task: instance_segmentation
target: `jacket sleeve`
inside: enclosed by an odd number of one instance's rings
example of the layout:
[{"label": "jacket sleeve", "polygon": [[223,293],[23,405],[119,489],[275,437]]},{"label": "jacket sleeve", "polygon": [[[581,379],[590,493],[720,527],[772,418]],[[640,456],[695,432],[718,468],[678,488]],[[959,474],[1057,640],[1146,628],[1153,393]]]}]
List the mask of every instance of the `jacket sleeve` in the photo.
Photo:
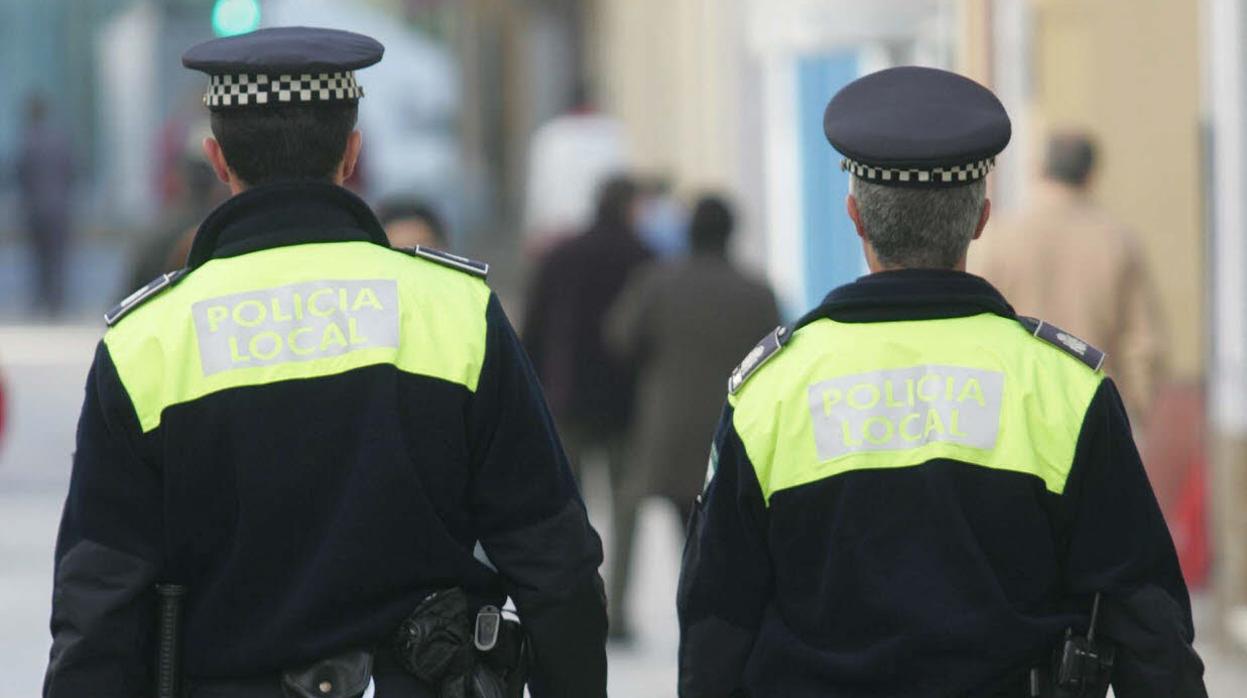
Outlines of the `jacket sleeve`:
[{"label": "jacket sleeve", "polygon": [[766,538],[766,507],[757,476],[732,422],[733,410],[728,405],[721,418],[711,450],[706,483],[688,529],[677,599],[680,633],[679,662],[679,697],[684,698],[727,698],[745,695],[744,672],[765,608],[772,595],[772,569]]},{"label": "jacket sleeve", "polygon": [[640,360],[652,340],[651,313],[654,280],[653,269],[647,269],[634,273],[610,308],[603,325],[603,338],[605,346],[618,360],[627,362]]},{"label": "jacket sleeve", "polygon": [[105,345],[101,342],[87,381],[85,400],[79,421],[72,473],[55,551],[55,571],[51,623],[53,642],[44,687],[44,697],[111,696],[131,698],[149,693],[150,661],[153,655],[154,597],[153,586],[161,566],[162,514],[161,480],[157,469],[140,456],[138,420]]},{"label": "jacket sleeve", "polygon": [[1204,666],[1192,646],[1194,634],[1189,598],[1171,538],[1137,452],[1120,397],[1111,380],[1105,378],[1088,408],[1062,503],[1067,531],[1065,581],[1070,594],[1089,600],[1096,591],[1103,594],[1098,632],[1118,647],[1112,683],[1118,698],[1183,697],[1207,696],[1202,677]]},{"label": "jacket sleeve", "polygon": [[601,541],[591,525],[544,401],[534,372],[496,297],[489,300],[486,354],[470,417],[474,477],[472,505],[482,546],[501,574],[532,642],[535,663],[531,688],[533,698],[593,698],[606,695],[605,635],[607,625],[603,587],[597,570],[602,561]]}]

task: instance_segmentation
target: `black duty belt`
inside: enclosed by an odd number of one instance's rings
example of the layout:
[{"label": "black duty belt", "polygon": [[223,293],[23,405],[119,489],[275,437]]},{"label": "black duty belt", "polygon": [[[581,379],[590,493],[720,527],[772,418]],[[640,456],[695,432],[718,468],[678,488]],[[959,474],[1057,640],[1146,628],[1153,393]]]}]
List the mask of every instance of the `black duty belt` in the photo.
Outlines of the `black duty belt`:
[{"label": "black duty belt", "polygon": [[[218,680],[188,678],[184,698],[290,698],[291,694],[283,685],[280,674],[258,678]],[[382,651],[376,655],[373,668],[374,698],[436,698],[436,691],[406,672],[397,662],[389,651]]]},{"label": "black duty belt", "polygon": [[1034,667],[1011,672],[1003,678],[990,684],[986,687],[968,694],[967,698],[1049,698],[1054,695],[1052,687],[1053,683],[1051,669],[1045,666]]}]

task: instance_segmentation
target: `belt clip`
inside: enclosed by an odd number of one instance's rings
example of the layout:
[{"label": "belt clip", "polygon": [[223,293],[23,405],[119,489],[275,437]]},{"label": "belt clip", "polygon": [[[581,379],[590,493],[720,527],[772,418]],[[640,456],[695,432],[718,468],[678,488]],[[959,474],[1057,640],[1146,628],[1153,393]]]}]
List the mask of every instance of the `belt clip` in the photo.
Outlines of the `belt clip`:
[{"label": "belt clip", "polygon": [[489,652],[497,645],[502,619],[501,611],[497,607],[491,606],[484,606],[479,611],[476,618],[474,634],[473,635],[474,645],[478,651]]}]

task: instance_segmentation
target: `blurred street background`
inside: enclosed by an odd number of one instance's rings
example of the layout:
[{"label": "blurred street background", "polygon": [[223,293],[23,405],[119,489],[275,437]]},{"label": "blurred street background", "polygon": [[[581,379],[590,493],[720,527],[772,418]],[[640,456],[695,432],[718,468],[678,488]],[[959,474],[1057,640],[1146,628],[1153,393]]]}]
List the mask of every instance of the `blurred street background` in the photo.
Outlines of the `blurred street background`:
[{"label": "blurred street background", "polygon": [[[1197,633],[1213,696],[1247,696],[1247,4],[1239,0],[59,0],[0,0],[0,517],[0,698],[37,695],[47,655],[53,541],[66,486],[83,383],[106,309],[157,274],[180,267],[198,221],[225,197],[198,153],[207,129],[203,76],[181,68],[179,54],[196,41],[265,26],[299,24],[356,30],[377,37],[388,49],[381,65],[361,73],[362,170],[349,185],[377,208],[396,244],[430,243],[492,264],[491,278],[537,364],[608,553],[604,574],[617,601],[610,650],[612,696],[675,696],[675,596],[684,514],[700,487],[711,433],[696,416],[719,405],[728,370],[776,320],[793,320],[831,289],[866,271],[843,205],[848,180],[822,133],[823,108],[835,90],[858,76],[893,65],[920,64],[955,69],[993,88],[1011,112],[1015,133],[990,183],[994,217],[984,240],[1021,231],[1038,240],[1073,207],[1093,221],[1077,230],[1116,241],[1075,259],[1001,245],[971,264],[1001,286],[1030,273],[1047,283],[1022,313],[1044,315],[1043,300],[1066,297],[1067,329],[1110,350],[1110,372],[1123,383],[1153,485],[1167,516],[1197,605]],[[609,295],[572,304],[558,293],[559,276],[597,244],[621,250],[601,273],[620,279]],[[718,389],[703,390],[694,372],[653,357],[671,355],[631,340],[642,335],[703,358]],[[671,315],[682,319],[665,335],[644,298],[706,288],[722,284]],[[627,387],[627,404],[596,405],[576,365],[613,366],[598,379]],[[1091,282],[1112,273],[1132,289],[1118,299]],[[663,410],[689,419],[663,432]],[[697,336],[679,336],[679,327],[711,327]],[[580,353],[556,351],[573,340]]]}]

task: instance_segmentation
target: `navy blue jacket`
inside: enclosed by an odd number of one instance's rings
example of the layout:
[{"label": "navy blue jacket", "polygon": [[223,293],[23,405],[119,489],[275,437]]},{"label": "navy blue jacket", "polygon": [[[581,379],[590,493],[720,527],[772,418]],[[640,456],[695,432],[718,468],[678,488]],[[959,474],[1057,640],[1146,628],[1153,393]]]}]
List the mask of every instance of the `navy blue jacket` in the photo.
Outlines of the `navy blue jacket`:
[{"label": "navy blue jacket", "polygon": [[[52,621],[53,643],[44,696],[136,697],[149,692],[155,621],[153,584],[164,581],[188,586],[184,633],[184,667],[191,682],[274,675],[355,647],[385,650],[397,626],[433,591],[459,585],[482,603],[513,598],[532,640],[535,657],[533,696],[605,696],[605,611],[600,579],[601,543],[590,525],[530,364],[497,299],[474,279],[478,295],[483,353],[475,389],[381,361],[312,377],[219,389],[163,408],[156,426],[144,422],[117,368],[126,364],[102,341],[87,381],[71,481],[58,540]],[[165,294],[172,295],[223,264],[312,253],[332,268],[336,249],[375,256],[389,267],[458,282],[462,274],[389,249],[380,226],[362,201],[337,186],[302,183],[263,186],[234,197],[211,215],[197,234],[187,275]],[[407,303],[404,317],[437,315],[439,308]],[[249,292],[258,282],[237,274],[222,282]],[[179,320],[143,332],[173,336],[185,325]],[[140,308],[118,324],[146,322]],[[436,341],[410,332],[397,343]],[[399,278],[380,281],[385,289],[413,282]],[[438,352],[470,352],[468,347],[438,346]],[[246,359],[270,349],[259,341]]]},{"label": "navy blue jacket", "polygon": [[[679,693],[682,698],[787,698],[1024,695],[1028,668],[1046,666],[1068,627],[1085,633],[1095,592],[1105,593],[1098,632],[1118,647],[1113,684],[1118,698],[1203,696],[1202,665],[1191,646],[1193,630],[1188,596],[1170,537],[1140,461],[1120,399],[1110,379],[1103,379],[1086,409],[1063,493],[1053,493],[1036,475],[939,458],[900,467],[850,470],[774,492],[768,503],[728,405],[713,442],[717,461],[690,526],[678,596],[681,635]],[[842,324],[998,316],[1014,320],[1014,311],[987,282],[964,273],[932,271],[875,273],[834,291],[798,327],[827,318]],[[816,347],[833,358],[855,351],[853,345]],[[1020,342],[1038,341],[1019,331]],[[921,356],[921,346],[904,350]]]}]

